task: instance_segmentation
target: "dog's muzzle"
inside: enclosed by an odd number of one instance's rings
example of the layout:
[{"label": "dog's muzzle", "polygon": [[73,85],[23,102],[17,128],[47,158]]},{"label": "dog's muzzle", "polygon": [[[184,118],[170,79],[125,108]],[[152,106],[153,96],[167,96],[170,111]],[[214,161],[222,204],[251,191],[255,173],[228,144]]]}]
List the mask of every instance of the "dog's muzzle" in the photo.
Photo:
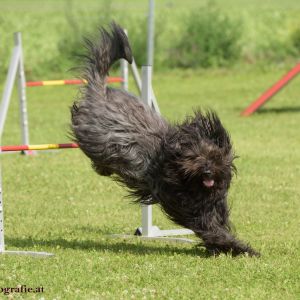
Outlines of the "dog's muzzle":
[{"label": "dog's muzzle", "polygon": [[204,177],[206,177],[203,181],[204,186],[208,187],[209,188],[213,187],[215,182],[214,181],[211,177],[212,177],[212,172],[209,170],[205,170],[207,171],[203,172]]}]

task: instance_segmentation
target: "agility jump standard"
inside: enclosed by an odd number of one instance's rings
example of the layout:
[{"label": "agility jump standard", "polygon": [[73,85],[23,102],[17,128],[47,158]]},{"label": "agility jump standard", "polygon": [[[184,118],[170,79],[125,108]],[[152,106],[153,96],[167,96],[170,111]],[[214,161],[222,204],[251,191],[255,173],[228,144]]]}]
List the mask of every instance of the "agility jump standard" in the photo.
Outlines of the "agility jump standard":
[{"label": "agility jump standard", "polygon": [[[11,58],[8,72],[3,94],[2,101],[0,107],[0,133],[2,135],[7,114],[15,80],[18,79],[18,89],[20,113],[20,122],[22,134],[22,138],[21,143],[26,145],[30,144],[29,139],[29,129],[26,98],[26,87],[47,86],[70,85],[87,83],[83,80],[78,79],[60,80],[34,81],[26,82],[24,68],[24,64],[22,43],[21,34],[19,31],[14,34],[14,46],[13,53]],[[128,89],[128,69],[127,62],[121,61],[121,77],[111,77],[107,78],[107,83],[116,83],[118,82],[122,84],[123,88]],[[135,78],[138,77],[139,74],[135,74]]]},{"label": "agility jump standard", "polygon": [[269,100],[284,87],[293,79],[300,73],[300,63],[299,63],[284,76],[278,81],[270,88],[266,91],[255,101],[243,111],[241,113],[242,116],[249,116],[252,114],[256,111]]}]

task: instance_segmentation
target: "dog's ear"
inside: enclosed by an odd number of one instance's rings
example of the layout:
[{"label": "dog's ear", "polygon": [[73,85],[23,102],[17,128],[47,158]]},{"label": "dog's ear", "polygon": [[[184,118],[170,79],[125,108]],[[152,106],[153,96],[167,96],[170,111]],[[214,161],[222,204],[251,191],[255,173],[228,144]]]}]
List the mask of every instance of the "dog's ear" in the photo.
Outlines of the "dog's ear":
[{"label": "dog's ear", "polygon": [[168,133],[167,134],[164,138],[162,146],[164,150],[164,152],[168,154],[171,157],[176,158],[182,155],[182,138],[181,131],[180,133],[178,127],[174,126],[175,127],[170,128]]},{"label": "dog's ear", "polygon": [[231,153],[230,167],[232,172],[232,174],[236,175],[237,177],[237,173],[238,174],[236,165],[234,164],[234,160],[240,157],[238,156],[233,153]]}]

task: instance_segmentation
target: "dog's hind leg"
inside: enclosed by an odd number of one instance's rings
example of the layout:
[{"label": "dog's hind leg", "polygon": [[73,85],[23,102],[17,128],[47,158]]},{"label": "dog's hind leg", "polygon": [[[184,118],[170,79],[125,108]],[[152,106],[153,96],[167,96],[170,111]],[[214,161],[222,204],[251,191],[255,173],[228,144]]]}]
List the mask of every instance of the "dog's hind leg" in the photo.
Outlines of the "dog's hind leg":
[{"label": "dog's hind leg", "polygon": [[93,168],[99,175],[104,176],[111,176],[114,172],[109,168],[99,164],[99,165],[94,163],[94,161],[92,165]]}]

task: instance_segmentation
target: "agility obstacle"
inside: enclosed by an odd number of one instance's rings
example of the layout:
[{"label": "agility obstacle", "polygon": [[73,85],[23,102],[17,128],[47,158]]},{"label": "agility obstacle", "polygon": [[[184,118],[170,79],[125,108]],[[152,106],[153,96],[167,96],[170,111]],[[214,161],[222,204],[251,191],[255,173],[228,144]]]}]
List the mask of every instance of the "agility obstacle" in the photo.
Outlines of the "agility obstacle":
[{"label": "agility obstacle", "polygon": [[241,113],[242,116],[249,116],[255,112],[256,111],[269,100],[283,88],[293,79],[300,73],[300,63],[299,63],[278,81],[272,86],[267,90],[256,100],[243,111]]},{"label": "agility obstacle", "polygon": [[59,144],[49,144],[29,145],[17,145],[1,146],[0,148],[1,152],[21,151],[38,150],[51,150],[62,149],[79,148],[79,146],[75,143],[63,143]]},{"label": "agility obstacle", "polygon": [[[143,239],[156,239],[170,241],[174,241],[188,243],[193,243],[194,241],[190,239],[184,238],[170,238],[170,236],[177,235],[184,235],[193,234],[192,230],[186,229],[161,230],[157,227],[152,224],[152,205],[142,205],[142,226],[135,230],[135,235],[139,236]],[[80,147],[75,143],[65,143],[61,144],[50,144],[28,145],[20,145],[0,146],[0,152],[20,151],[41,150],[68,149],[76,148]],[[152,105],[152,88],[151,83],[152,73],[151,66],[142,66],[142,101],[146,104],[150,106]],[[126,238],[133,237],[133,235],[115,234],[111,237],[119,237]],[[4,246],[4,234],[2,237]],[[32,255],[32,252],[29,253]],[[0,251],[1,254],[1,248]]]},{"label": "agility obstacle", "polygon": [[[66,80],[57,80],[37,81],[32,81],[26,82],[26,87],[49,86],[53,86],[72,85],[77,85],[86,84],[87,82],[86,80],[74,79],[68,79]],[[120,83],[124,82],[124,79],[120,77],[108,77],[107,79],[107,83]]]}]

